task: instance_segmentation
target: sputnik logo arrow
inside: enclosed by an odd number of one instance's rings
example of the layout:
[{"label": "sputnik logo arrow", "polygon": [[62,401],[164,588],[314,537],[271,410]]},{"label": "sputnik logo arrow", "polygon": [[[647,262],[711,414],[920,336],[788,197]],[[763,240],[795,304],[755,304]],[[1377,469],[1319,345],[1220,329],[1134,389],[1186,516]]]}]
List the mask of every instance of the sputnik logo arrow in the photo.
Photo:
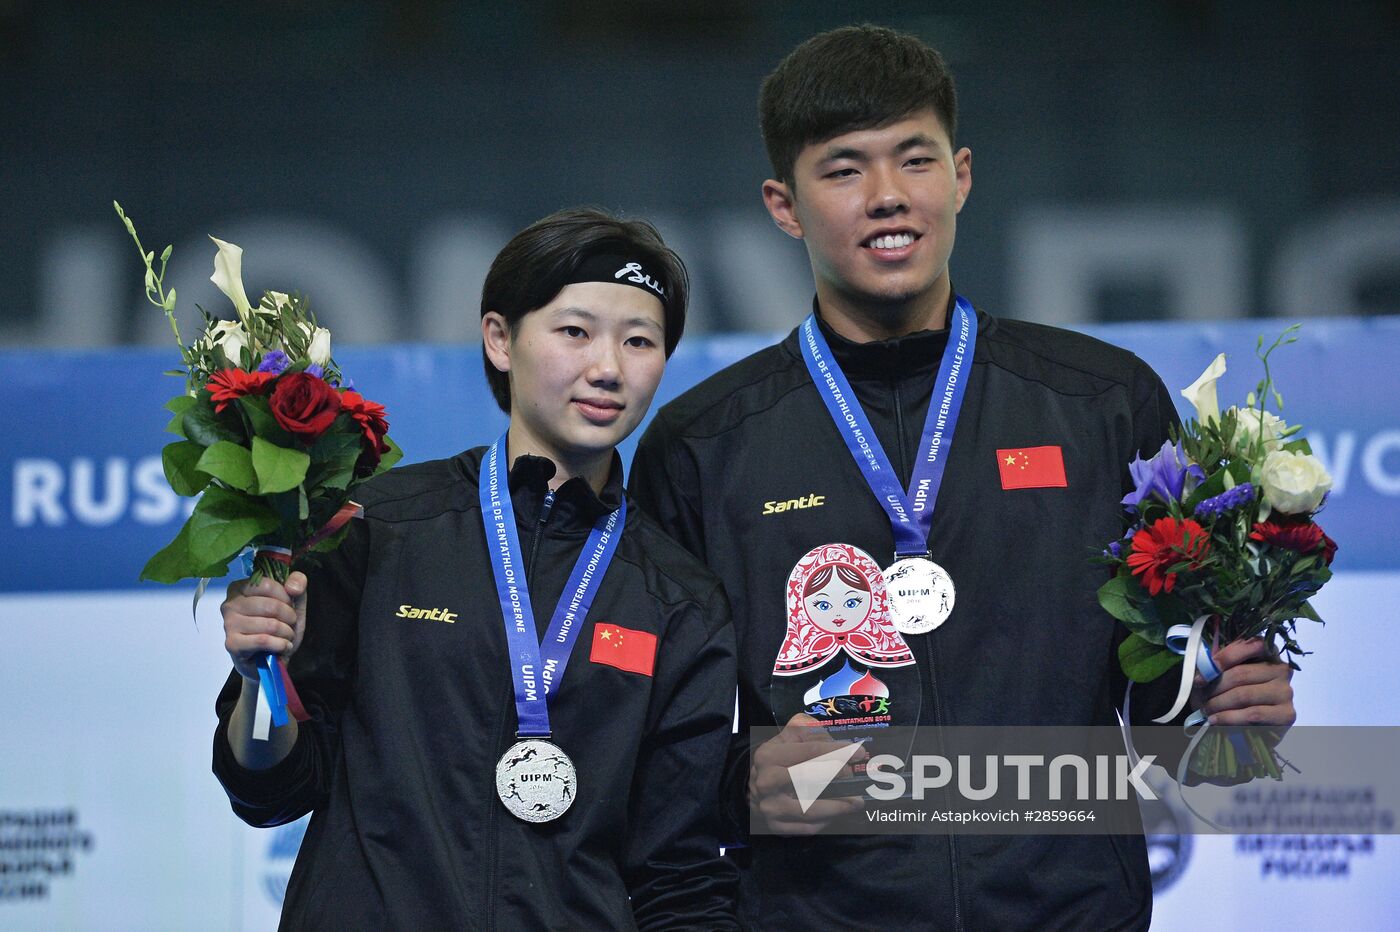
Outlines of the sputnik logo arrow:
[{"label": "sputnik logo arrow", "polygon": [[861,742],[853,742],[830,752],[787,768],[797,796],[801,810],[804,815],[861,746]]}]

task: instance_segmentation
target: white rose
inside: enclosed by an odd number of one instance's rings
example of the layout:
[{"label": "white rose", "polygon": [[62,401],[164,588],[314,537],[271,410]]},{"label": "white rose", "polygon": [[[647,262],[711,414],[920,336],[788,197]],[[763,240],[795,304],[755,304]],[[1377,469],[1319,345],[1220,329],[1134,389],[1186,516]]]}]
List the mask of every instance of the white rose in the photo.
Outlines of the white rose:
[{"label": "white rose", "polygon": [[285,307],[290,305],[290,299],[288,295],[284,293],[273,291],[268,291],[264,298],[271,297],[275,309],[269,309],[265,306],[259,305],[258,312],[268,316],[275,316],[281,308]]},{"label": "white rose", "polygon": [[1332,488],[1332,478],[1316,457],[1307,454],[1284,451],[1276,451],[1268,454],[1261,469],[1260,480],[1266,502],[1276,510],[1289,514],[1303,514],[1312,512],[1319,506],[1324,496]]},{"label": "white rose", "polygon": [[1226,359],[1224,353],[1220,353],[1194,383],[1181,391],[1182,395],[1193,404],[1196,410],[1198,423],[1204,424],[1217,420],[1219,415],[1216,383],[1226,370]]},{"label": "white rose", "polygon": [[214,272],[210,279],[233,303],[240,319],[246,319],[251,307],[241,279],[241,259],[243,250],[236,245],[211,237],[218,249],[215,259]]},{"label": "white rose", "polygon": [[209,331],[206,338],[212,346],[219,347],[229,362],[236,367],[241,365],[242,350],[249,347],[248,335],[241,321],[219,321]]},{"label": "white rose", "polygon": [[331,359],[331,335],[329,330],[318,326],[314,331],[307,352],[308,358],[312,363],[322,366],[327,365]]},{"label": "white rose", "polygon": [[1280,450],[1285,442],[1283,436],[1289,427],[1285,421],[1269,412],[1248,408],[1243,410],[1233,407],[1228,410],[1237,416],[1233,445],[1235,452],[1243,452],[1262,436],[1266,453]]}]

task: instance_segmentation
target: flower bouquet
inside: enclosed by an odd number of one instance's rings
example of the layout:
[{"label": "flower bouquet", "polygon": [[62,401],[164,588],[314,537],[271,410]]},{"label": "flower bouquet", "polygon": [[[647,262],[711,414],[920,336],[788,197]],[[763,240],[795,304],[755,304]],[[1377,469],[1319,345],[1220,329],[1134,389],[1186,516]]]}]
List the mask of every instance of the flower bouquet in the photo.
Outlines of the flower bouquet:
[{"label": "flower bouquet", "polygon": [[[1111,566],[1114,576],[1097,591],[1100,604],[1132,632],[1119,648],[1120,664],[1131,682],[1150,682],[1182,665],[1176,703],[1158,722],[1172,721],[1185,705],[1196,671],[1208,682],[1221,675],[1211,658],[1212,649],[1239,639],[1264,638],[1273,657],[1285,657],[1294,670],[1303,651],[1295,638],[1297,619],[1321,620],[1308,601],[1329,578],[1336,545],[1315,521],[1333,481],[1298,431],[1264,407],[1270,397],[1281,412],[1284,400],[1273,384],[1268,360],[1275,349],[1296,341],[1296,324],[1265,349],[1262,336],[1257,349],[1265,374],[1242,408],[1218,409],[1216,382],[1227,371],[1223,352],[1183,394],[1197,411],[1150,459],[1136,459],[1129,467],[1136,489],[1123,499],[1130,523],[1122,539],[1111,542],[1098,560]],[[1198,712],[1186,722],[1194,737],[1188,756],[1191,770],[1208,779],[1280,775],[1273,747],[1279,735],[1255,729],[1226,738],[1208,727]]]},{"label": "flower bouquet", "polygon": [[[163,286],[170,245],[157,257],[143,248],[131,219],[113,202],[144,260],[146,298],[167,314],[184,366],[167,372],[185,378],[185,390],[165,403],[173,415],[166,429],[180,438],[162,449],[163,470],[174,492],[200,498],[174,540],[148,560],[139,578],[170,584],[184,578],[201,578],[196,601],[207,579],[224,575],[231,560],[250,553],[253,580],[268,576],[284,582],[294,567],[301,568],[338,545],[358,507],[349,498],[356,485],[390,468],[403,454],[388,436],[385,409],[355,391],[331,357],[329,330],[318,326],[303,296],[269,292],[251,306],[241,281],[241,248],[218,239],[212,281],[234,304],[236,320],[217,320],[201,307],[204,323],[200,336],[186,346],[174,315],[176,292]],[[259,669],[273,724],[283,724],[288,700],[296,711],[295,692],[281,665],[269,656]]]}]

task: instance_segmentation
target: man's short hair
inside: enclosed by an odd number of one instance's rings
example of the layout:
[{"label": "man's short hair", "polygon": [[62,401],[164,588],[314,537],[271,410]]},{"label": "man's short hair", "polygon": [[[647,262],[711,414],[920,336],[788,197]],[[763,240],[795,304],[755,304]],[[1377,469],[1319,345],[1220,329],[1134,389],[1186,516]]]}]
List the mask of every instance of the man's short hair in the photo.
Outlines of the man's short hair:
[{"label": "man's short hair", "polygon": [[790,185],[797,157],[804,147],[850,132],[886,126],[920,110],[933,109],[952,143],[956,132],[956,94],[952,76],[939,53],[914,36],[871,25],[845,27],[814,36],[794,49],[763,82],[759,103],[762,134],[776,178]]},{"label": "man's short hair", "polygon": [[[530,225],[511,239],[495,258],[482,285],[481,316],[493,311],[503,316],[513,337],[525,315],[550,303],[566,285],[574,282],[581,267],[595,256],[616,255],[635,260],[657,279],[664,296],[664,352],[668,359],[680,338],[684,327],[689,287],[687,270],[679,256],[665,244],[657,230],[646,221],[622,219],[594,208],[575,208],[558,211]],[[486,379],[500,408],[510,413],[510,390],[508,374],[495,368],[483,350]]]}]

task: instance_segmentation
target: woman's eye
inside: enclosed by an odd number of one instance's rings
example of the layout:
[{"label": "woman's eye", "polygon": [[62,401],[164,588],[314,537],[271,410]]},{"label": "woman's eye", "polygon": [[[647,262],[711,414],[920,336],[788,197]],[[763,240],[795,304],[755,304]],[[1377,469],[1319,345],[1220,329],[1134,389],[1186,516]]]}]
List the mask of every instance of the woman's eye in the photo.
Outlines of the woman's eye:
[{"label": "woman's eye", "polygon": [[825,600],[818,600],[815,604],[818,610],[822,611],[826,611],[830,610],[832,606],[830,602]]},{"label": "woman's eye", "polygon": [[845,604],[848,609],[853,609],[859,606],[862,600],[857,597],[852,597],[847,599]]},{"label": "woman's eye", "polygon": [[646,337],[642,336],[635,336],[630,338],[626,341],[627,345],[642,348],[650,347],[655,345],[653,341]]},{"label": "woman's eye", "polygon": [[568,325],[561,328],[561,332],[572,338],[581,338],[587,335],[583,329],[577,326]]}]

